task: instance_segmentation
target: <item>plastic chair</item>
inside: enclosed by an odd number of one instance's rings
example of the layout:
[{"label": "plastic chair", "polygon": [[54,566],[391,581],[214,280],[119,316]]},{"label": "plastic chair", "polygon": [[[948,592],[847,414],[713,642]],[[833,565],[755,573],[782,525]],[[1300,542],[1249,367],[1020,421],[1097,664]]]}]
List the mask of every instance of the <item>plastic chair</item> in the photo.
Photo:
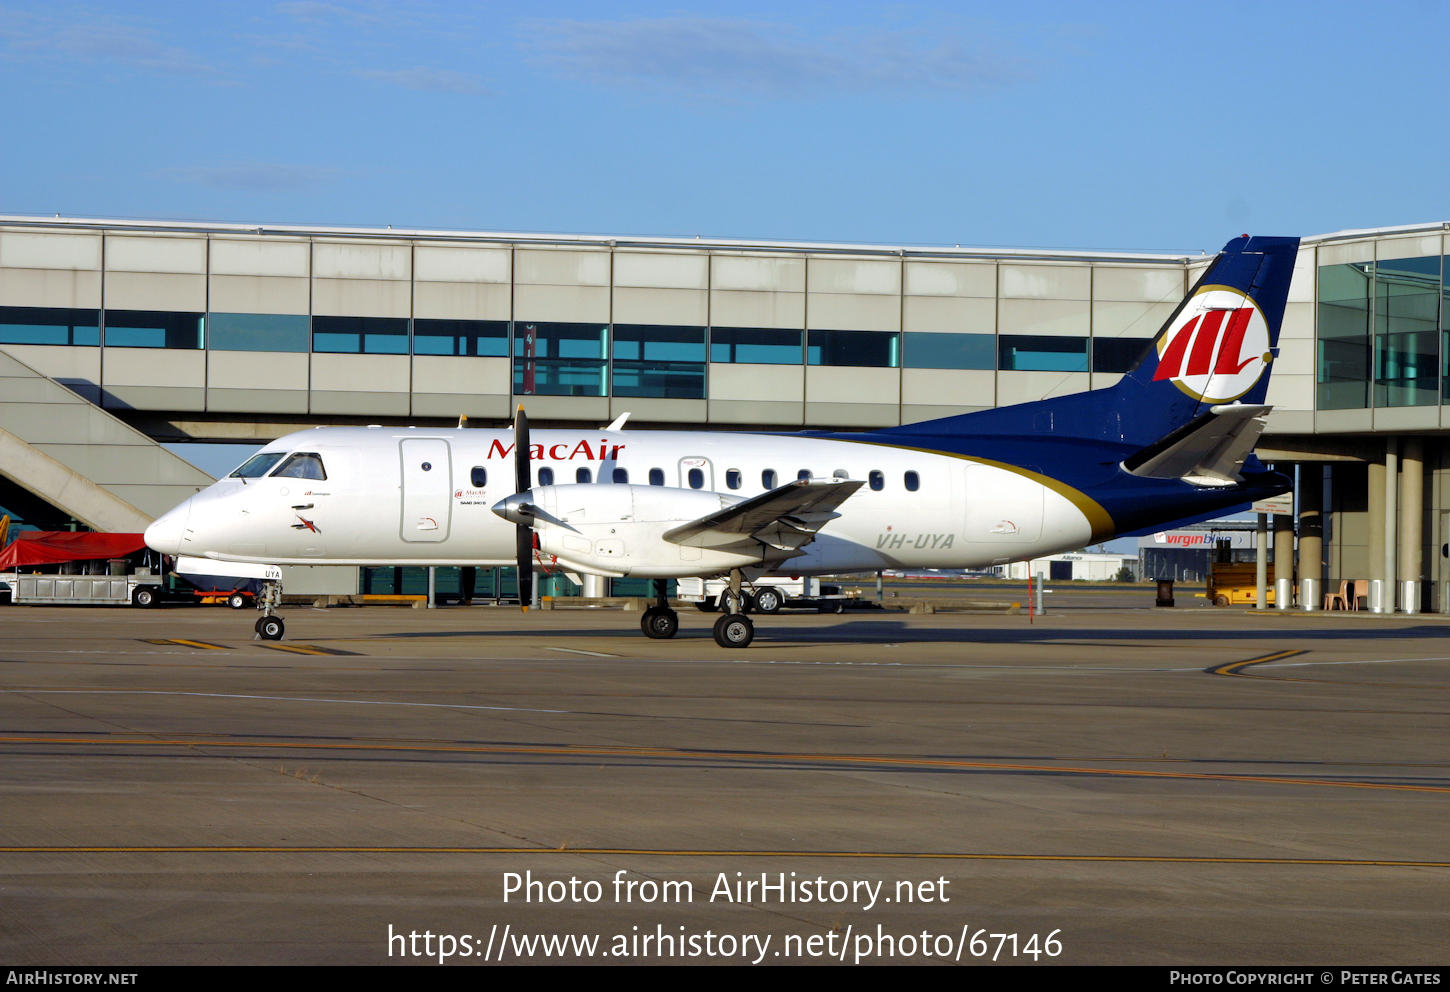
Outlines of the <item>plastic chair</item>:
[{"label": "plastic chair", "polygon": [[1349,598],[1349,609],[1354,610],[1362,609],[1359,605],[1360,599],[1365,599],[1364,609],[1369,609],[1370,580],[1363,580],[1352,580],[1353,586],[1352,593]]},{"label": "plastic chair", "polygon": [[1335,603],[1342,610],[1356,609],[1355,600],[1351,598],[1352,588],[1354,584],[1354,580],[1342,580],[1338,593],[1326,593],[1324,597],[1323,610],[1328,611],[1335,609]]}]

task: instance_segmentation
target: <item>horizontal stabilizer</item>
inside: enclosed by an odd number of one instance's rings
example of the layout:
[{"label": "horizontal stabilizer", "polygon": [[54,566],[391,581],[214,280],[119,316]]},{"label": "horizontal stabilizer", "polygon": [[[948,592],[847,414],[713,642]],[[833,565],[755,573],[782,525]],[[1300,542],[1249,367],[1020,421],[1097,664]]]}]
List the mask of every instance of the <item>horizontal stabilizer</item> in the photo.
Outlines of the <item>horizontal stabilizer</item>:
[{"label": "horizontal stabilizer", "polygon": [[743,500],[714,513],[671,529],[662,535],[666,541],[694,547],[723,547],[754,538],[778,548],[797,548],[809,541],[824,524],[840,515],[834,510],[862,485],[862,481],[831,479],[797,480],[753,498]]},{"label": "horizontal stabilizer", "polygon": [[1228,404],[1214,406],[1207,412],[1124,460],[1122,468],[1132,475],[1149,478],[1180,479],[1201,486],[1232,486],[1267,423],[1267,415],[1273,407],[1266,405]]}]

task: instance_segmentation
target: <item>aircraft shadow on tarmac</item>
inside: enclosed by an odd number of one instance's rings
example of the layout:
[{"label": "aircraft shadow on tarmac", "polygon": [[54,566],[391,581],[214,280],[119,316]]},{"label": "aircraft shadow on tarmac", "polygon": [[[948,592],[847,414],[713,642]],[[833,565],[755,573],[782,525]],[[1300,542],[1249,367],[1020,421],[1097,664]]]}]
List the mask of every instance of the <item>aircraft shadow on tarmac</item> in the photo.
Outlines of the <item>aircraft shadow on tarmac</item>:
[{"label": "aircraft shadow on tarmac", "polygon": [[[1249,641],[1257,643],[1292,642],[1297,644],[1317,640],[1405,640],[1450,638],[1450,629],[1438,624],[1388,628],[1376,626],[1353,630],[1340,626],[1321,628],[1294,625],[1275,630],[1154,629],[1116,628],[1093,629],[1048,627],[1013,629],[919,627],[901,621],[869,620],[844,622],[821,627],[757,627],[756,642],[864,644],[933,643],[994,644],[1053,643],[1063,641]],[[375,635],[366,639],[541,637],[565,639],[640,637],[633,625],[613,627],[565,630],[530,627],[496,630],[396,632]],[[709,626],[696,629],[682,625],[674,640],[713,640]]]}]

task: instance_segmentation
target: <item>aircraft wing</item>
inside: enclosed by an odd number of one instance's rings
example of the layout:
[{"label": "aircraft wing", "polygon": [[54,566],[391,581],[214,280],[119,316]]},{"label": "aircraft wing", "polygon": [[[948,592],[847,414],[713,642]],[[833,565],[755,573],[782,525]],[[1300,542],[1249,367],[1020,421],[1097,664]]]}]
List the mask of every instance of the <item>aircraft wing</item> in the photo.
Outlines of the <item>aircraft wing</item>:
[{"label": "aircraft wing", "polygon": [[1210,410],[1126,459],[1121,466],[1132,475],[1151,478],[1180,479],[1202,486],[1230,486],[1236,483],[1238,474],[1266,425],[1271,406],[1244,404],[1214,405]]},{"label": "aircraft wing", "polygon": [[722,547],[757,539],[780,550],[794,550],[809,542],[825,523],[841,515],[834,510],[864,484],[857,480],[814,479],[796,481],[666,531],[662,537],[672,543],[696,547]]}]

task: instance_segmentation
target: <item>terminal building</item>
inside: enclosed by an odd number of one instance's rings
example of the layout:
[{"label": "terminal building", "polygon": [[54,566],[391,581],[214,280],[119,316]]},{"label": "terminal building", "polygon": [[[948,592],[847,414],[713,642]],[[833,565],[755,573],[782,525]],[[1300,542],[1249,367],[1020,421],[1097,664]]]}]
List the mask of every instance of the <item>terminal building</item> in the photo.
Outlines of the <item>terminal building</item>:
[{"label": "terminal building", "polygon": [[[1140,354],[1209,260],[1209,256],[210,224],[0,216],[0,505],[39,526],[70,521],[100,530],[135,530],[211,480],[159,441],[266,441],[296,429],[328,424],[504,425],[517,402],[542,426],[598,426],[627,411],[631,427],[761,430],[888,427],[1113,384]],[[1275,517],[1275,561],[1297,561],[1296,582],[1311,579],[1310,601],[1343,581],[1378,580],[1401,610],[1450,610],[1443,441],[1450,433],[1444,265],[1450,223],[1325,234],[1303,239],[1269,390],[1273,411],[1259,457],[1296,478],[1295,514]]]}]

